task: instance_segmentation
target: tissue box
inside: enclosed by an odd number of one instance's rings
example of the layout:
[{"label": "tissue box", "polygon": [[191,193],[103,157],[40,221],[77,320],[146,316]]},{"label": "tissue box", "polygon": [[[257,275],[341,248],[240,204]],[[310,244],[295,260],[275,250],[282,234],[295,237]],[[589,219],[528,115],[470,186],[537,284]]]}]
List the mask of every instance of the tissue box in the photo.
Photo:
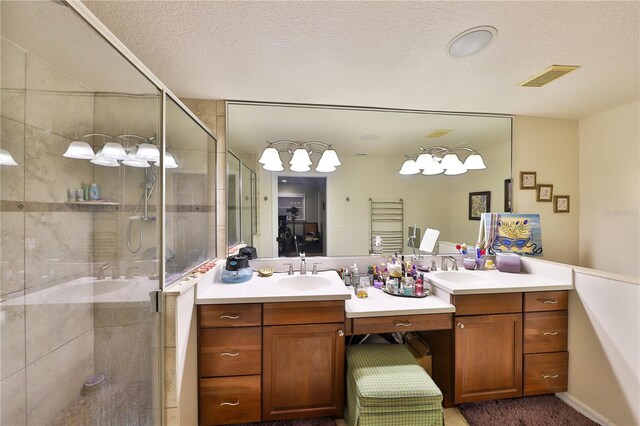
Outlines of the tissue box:
[{"label": "tissue box", "polygon": [[497,253],[496,256],[496,264],[497,268],[500,272],[521,273],[521,259],[519,255],[511,253]]}]

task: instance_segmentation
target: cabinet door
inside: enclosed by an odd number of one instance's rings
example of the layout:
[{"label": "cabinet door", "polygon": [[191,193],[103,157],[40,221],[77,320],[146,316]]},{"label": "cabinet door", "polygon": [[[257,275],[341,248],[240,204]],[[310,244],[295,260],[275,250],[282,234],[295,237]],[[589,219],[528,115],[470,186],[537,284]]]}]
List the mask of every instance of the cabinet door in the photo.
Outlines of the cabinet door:
[{"label": "cabinet door", "polygon": [[460,403],[484,400],[518,397],[522,395],[522,314],[507,314],[503,315],[466,316],[455,317],[455,402]]},{"label": "cabinet door", "polygon": [[336,324],[323,324],[288,326],[268,326],[263,328],[263,421],[309,417],[343,415],[344,369],[344,322]]}]

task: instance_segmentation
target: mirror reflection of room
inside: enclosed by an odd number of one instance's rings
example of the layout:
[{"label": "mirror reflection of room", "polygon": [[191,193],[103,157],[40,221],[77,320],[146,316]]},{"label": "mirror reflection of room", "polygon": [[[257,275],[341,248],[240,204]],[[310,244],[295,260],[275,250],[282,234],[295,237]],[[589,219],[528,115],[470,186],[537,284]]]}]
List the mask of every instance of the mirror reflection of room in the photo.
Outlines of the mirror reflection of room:
[{"label": "mirror reflection of room", "polygon": [[307,256],[324,256],[326,252],[323,238],[326,220],[326,179],[322,177],[306,177],[282,176],[278,179],[278,227],[277,240],[279,257],[296,257],[303,253]]}]

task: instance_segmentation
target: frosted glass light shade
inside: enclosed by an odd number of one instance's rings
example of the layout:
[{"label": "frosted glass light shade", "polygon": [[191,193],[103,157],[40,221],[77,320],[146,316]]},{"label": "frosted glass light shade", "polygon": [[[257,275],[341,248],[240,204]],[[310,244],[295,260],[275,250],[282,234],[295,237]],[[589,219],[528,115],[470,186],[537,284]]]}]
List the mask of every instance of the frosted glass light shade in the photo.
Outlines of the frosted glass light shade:
[{"label": "frosted glass light shade", "polygon": [[127,166],[141,168],[146,168],[150,167],[150,164],[146,161],[136,159],[135,154],[135,152],[128,154],[128,159],[122,161],[122,164]]},{"label": "frosted glass light shade", "polygon": [[310,165],[304,164],[293,164],[290,166],[290,170],[294,172],[305,172],[310,171]]},{"label": "frosted glass light shade", "polygon": [[147,161],[158,162],[160,158],[160,155],[158,147],[152,144],[146,143],[141,143],[138,147],[137,153],[135,155],[135,159],[140,160]]},{"label": "frosted glass light shade", "polygon": [[324,160],[325,163],[331,166],[337,166],[341,165],[341,163],[338,158],[337,153],[332,149],[328,149],[323,152],[320,161],[321,164]]},{"label": "frosted glass light shade", "polygon": [[70,143],[67,149],[63,155],[63,157],[69,158],[80,159],[92,159],[96,158],[96,154],[94,152],[92,148],[87,142],[79,141],[74,141]]},{"label": "frosted glass light shade", "polygon": [[[166,169],[178,168],[179,166],[176,161],[173,155],[169,152],[165,152],[164,163],[165,170]],[[154,163],[155,166],[160,167],[160,165],[159,161],[158,161]]]},{"label": "frosted glass light shade", "polygon": [[327,160],[323,155],[319,161],[317,167],[316,166],[316,171],[321,172],[332,172],[336,170],[336,168],[332,163],[331,165],[330,160]]},{"label": "frosted glass light shade", "polygon": [[461,161],[459,159],[456,154],[450,153],[444,156],[441,162],[441,167],[446,170],[458,164],[462,165]]},{"label": "frosted glass light shade", "polygon": [[277,162],[281,162],[277,149],[273,147],[267,147],[263,152],[261,158],[257,161],[261,164],[267,164]]},{"label": "frosted glass light shade", "polygon": [[103,147],[98,156],[103,159],[110,160],[127,160],[128,158],[127,154],[124,148],[119,143],[111,142],[107,142]]},{"label": "frosted glass light shade", "polygon": [[115,160],[113,160],[105,158],[100,154],[102,154],[102,150],[101,150],[96,154],[96,158],[90,160],[91,163],[97,165],[109,167],[118,167],[121,165]]},{"label": "frosted glass light shade", "polygon": [[484,162],[482,157],[478,154],[476,153],[472,153],[474,154],[469,155],[465,161],[464,163],[464,167],[469,170],[475,170],[486,169],[486,166]]},{"label": "frosted glass light shade", "polygon": [[[298,166],[295,168],[302,168],[302,166],[308,166],[306,171],[310,170],[309,166],[313,163],[310,159],[309,154],[304,148],[299,148],[295,150],[290,162],[291,166]],[[297,171],[304,171],[302,170],[293,170],[293,167],[290,170]]]},{"label": "frosted glass light shade", "polygon": [[463,174],[467,172],[467,170],[464,166],[459,160],[458,163],[456,163],[451,166],[445,170],[444,174],[447,175],[456,175]]},{"label": "frosted glass light shade", "polygon": [[15,166],[19,164],[15,162],[15,161],[12,156],[7,150],[1,149],[0,150],[0,166]]},{"label": "frosted glass light shade", "polygon": [[268,164],[263,165],[263,169],[267,170],[268,171],[283,171],[284,169],[283,165],[281,161],[277,161],[279,162],[266,163]]},{"label": "frosted glass light shade", "polygon": [[424,175],[436,175],[440,174],[444,172],[444,170],[438,162],[434,161],[428,163],[422,173]]},{"label": "frosted glass light shade", "polygon": [[399,170],[399,174],[404,175],[412,175],[420,173],[420,170],[416,164],[417,163],[413,160],[409,159],[404,162],[400,171]]},{"label": "frosted glass light shade", "polygon": [[424,169],[429,168],[430,164],[434,162],[434,160],[431,154],[420,154],[416,160],[416,164],[419,169]]}]

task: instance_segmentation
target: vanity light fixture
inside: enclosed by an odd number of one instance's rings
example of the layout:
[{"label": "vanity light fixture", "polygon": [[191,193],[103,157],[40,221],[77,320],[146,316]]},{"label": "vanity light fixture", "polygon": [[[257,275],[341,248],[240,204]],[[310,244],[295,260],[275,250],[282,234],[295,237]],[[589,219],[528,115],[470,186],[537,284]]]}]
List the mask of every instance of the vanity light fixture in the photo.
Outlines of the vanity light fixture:
[{"label": "vanity light fixture", "polygon": [[13,159],[13,158],[9,151],[8,151],[4,149],[0,149],[0,166],[15,166],[19,164]]},{"label": "vanity light fixture", "polygon": [[[147,168],[152,165],[148,162],[152,162],[155,166],[160,167],[160,152],[157,145],[153,143],[154,137],[146,138],[131,134],[120,135],[115,138],[109,135],[98,133],[93,133],[82,136],[84,138],[95,136],[99,136],[103,138],[105,142],[103,146],[96,155],[89,143],[82,141],[72,141],[63,155],[65,158],[84,159],[90,160],[92,164],[109,167],[117,167],[120,165],[119,160],[124,165],[132,167]],[[174,157],[171,153],[167,151],[164,158],[165,168],[178,168],[179,166]],[[128,142],[131,138],[140,140],[140,143],[130,145]],[[124,145],[118,142],[112,142],[115,139],[124,141]]]},{"label": "vanity light fixture", "polygon": [[[482,156],[475,150],[467,147],[449,148],[438,146],[425,149],[420,146],[421,154],[406,155],[407,159],[403,164],[399,174],[404,175],[411,175],[420,173],[421,169],[423,175],[435,175],[443,173],[446,175],[457,175],[466,173],[469,170],[477,170],[486,168]],[[455,152],[465,151],[470,153],[463,163]]]},{"label": "vanity light fixture", "polygon": [[[314,141],[305,142],[286,140],[280,140],[272,142],[267,142],[268,145],[263,152],[258,162],[262,164],[264,169],[270,171],[284,171],[283,163],[280,157],[280,152],[286,152],[293,155],[289,162],[291,171],[298,172],[305,172],[310,171],[313,163],[310,156],[317,153],[322,153],[321,157],[315,170],[319,172],[331,172],[335,171],[337,166],[341,165],[336,152],[332,149],[330,145],[322,142]],[[284,146],[284,149],[279,151],[277,146]]]}]

